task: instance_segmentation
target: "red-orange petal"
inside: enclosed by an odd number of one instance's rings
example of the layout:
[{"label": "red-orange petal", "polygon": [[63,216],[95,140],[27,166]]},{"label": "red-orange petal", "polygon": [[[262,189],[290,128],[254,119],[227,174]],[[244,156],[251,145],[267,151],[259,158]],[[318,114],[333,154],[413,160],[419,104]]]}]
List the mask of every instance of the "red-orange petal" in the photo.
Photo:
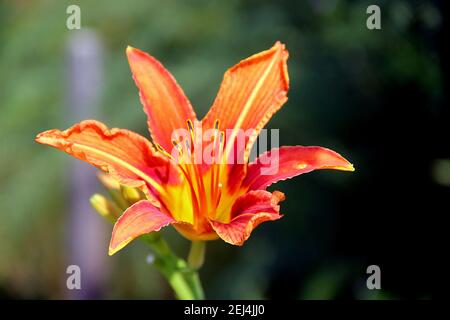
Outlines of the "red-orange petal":
[{"label": "red-orange petal", "polygon": [[175,129],[186,128],[186,123],[187,119],[195,120],[196,116],[191,104],[174,78],[164,67],[158,60],[146,53],[137,49],[128,46],[126,52],[135,83],[139,89],[141,101],[148,118],[148,125],[154,142],[159,143],[164,149],[170,153],[173,147],[171,139],[172,134]]},{"label": "red-orange petal", "polygon": [[160,229],[176,221],[173,218],[162,212],[148,201],[146,200],[141,200],[131,206],[119,217],[114,226],[109,248],[109,255],[112,255],[124,247],[130,242],[136,238],[144,234],[160,230]]},{"label": "red-orange petal", "polygon": [[[289,81],[286,62],[289,55],[283,44],[277,42],[272,48],[254,55],[242,61],[228,70],[225,74],[217,96],[210,110],[202,121],[204,130],[213,128],[215,121],[219,120],[220,130],[232,129],[253,130],[251,137],[245,139],[245,154],[243,158],[245,163],[248,158],[248,154],[254,141],[261,130],[276,111],[280,109],[287,99],[287,93],[289,86]],[[233,134],[226,137],[226,144],[231,151],[236,147],[236,138]],[[236,150],[235,154],[240,155],[243,150]]]},{"label": "red-orange petal", "polygon": [[248,166],[247,175],[243,182],[243,186],[248,188],[249,190],[264,189],[270,185],[278,181],[288,179],[298,175],[320,169],[333,169],[347,171],[354,171],[353,165],[343,157],[337,153],[327,148],[312,146],[286,146],[269,151],[259,156],[255,161]]},{"label": "red-orange petal", "polygon": [[215,221],[211,221],[211,225],[221,239],[228,243],[235,245],[241,245],[249,238],[252,231],[261,223],[267,221],[273,221],[281,218],[282,217],[279,213],[279,207],[278,203],[284,199],[284,194],[280,192],[276,191],[272,193],[262,190],[254,190],[256,191],[251,191],[238,198],[234,205],[233,205],[230,222],[226,223]]},{"label": "red-orange petal", "polygon": [[153,190],[163,191],[160,184],[177,181],[178,173],[170,161],[156,153],[147,139],[131,131],[115,128],[110,130],[102,123],[92,120],[85,120],[64,131],[54,129],[40,133],[36,138],[36,142],[57,148],[77,158],[87,162],[106,172],[123,184],[132,187],[141,187],[145,183]]}]

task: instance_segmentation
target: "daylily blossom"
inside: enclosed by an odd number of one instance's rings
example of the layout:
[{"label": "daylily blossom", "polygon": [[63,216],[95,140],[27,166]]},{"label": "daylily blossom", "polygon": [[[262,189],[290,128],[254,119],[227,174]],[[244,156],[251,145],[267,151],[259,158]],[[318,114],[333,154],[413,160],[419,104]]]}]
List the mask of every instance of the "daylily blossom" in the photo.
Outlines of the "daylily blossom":
[{"label": "daylily blossom", "polygon": [[[39,134],[36,138],[37,142],[55,147],[104,171],[123,185],[141,189],[147,198],[130,206],[115,223],[108,253],[113,254],[141,235],[159,230],[168,225],[173,225],[182,235],[191,240],[211,240],[219,238],[232,245],[242,245],[260,223],[281,218],[279,202],[284,200],[284,194],[278,191],[271,192],[266,190],[273,183],[318,169],[332,169],[353,171],[353,166],[336,152],[320,147],[291,146],[274,149],[261,155],[254,162],[249,162],[250,151],[259,133],[273,115],[286,102],[289,85],[287,66],[288,53],[283,44],[277,42],[273,47],[241,61],[226,72],[216,98],[210,110],[202,120],[198,120],[189,101],[171,74],[153,56],[129,46],[126,51],[133,77],[139,90],[153,143],[136,133],[122,129],[109,129],[102,123],[92,120],[83,121],[64,131],[54,129]],[[191,161],[206,144],[212,145],[213,163]],[[278,170],[272,174],[260,174],[272,154],[277,154]],[[177,129],[185,129],[190,136],[173,137]],[[229,161],[231,154],[240,155],[244,160],[239,163]],[[242,144],[238,142],[240,132],[249,130],[252,134],[245,136]],[[209,140],[198,133],[213,130]],[[226,129],[232,134],[224,135]]]}]

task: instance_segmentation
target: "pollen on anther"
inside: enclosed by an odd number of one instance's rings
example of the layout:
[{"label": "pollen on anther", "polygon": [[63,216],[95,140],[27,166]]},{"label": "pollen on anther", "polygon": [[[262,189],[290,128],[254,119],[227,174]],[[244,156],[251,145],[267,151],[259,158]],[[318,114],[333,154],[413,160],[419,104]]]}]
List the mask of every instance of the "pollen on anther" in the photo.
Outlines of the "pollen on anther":
[{"label": "pollen on anther", "polygon": [[186,122],[187,122],[187,125],[190,132],[193,133],[194,131],[194,127],[192,122],[189,118]]},{"label": "pollen on anther", "polygon": [[214,123],[214,129],[217,130],[219,129],[220,121],[219,119],[216,119]]},{"label": "pollen on anther", "polygon": [[182,153],[182,146],[181,148],[180,143],[175,140],[170,141],[172,142],[173,146],[177,149],[180,154]]}]

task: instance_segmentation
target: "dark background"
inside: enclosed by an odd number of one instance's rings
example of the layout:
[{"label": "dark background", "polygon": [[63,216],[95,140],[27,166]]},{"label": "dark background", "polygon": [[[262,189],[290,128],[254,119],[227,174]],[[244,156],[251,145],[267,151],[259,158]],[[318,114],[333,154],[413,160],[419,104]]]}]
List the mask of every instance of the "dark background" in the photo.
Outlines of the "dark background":
[{"label": "dark background", "polygon": [[[127,128],[147,135],[146,122],[124,53],[126,46],[131,45],[153,54],[172,72],[191,100],[200,118],[206,113],[213,100],[225,70],[243,58],[268,48],[278,39],[286,44],[291,56],[288,62],[291,85],[288,102],[271,120],[268,127],[280,129],[281,145],[320,145],[338,151],[355,165],[355,173],[324,171],[309,174],[275,185],[288,196],[282,206],[283,220],[258,227],[244,247],[232,247],[220,241],[208,243],[206,263],[201,273],[208,298],[334,299],[428,299],[434,297],[436,280],[447,275],[440,262],[445,254],[439,247],[438,221],[448,212],[450,174],[448,86],[448,22],[443,1],[324,1],[126,1],[0,1],[0,298],[73,298],[65,286],[67,264],[81,264],[69,253],[78,243],[66,235],[72,231],[68,216],[68,202],[89,200],[70,192],[70,170],[76,161],[58,151],[35,144],[33,139],[38,132],[51,128],[65,128],[79,120],[68,107],[69,95],[67,46],[74,34],[87,30],[93,31],[102,47],[102,80],[97,84],[101,95],[96,110],[88,111],[84,118],[96,118],[111,127]],[[156,271],[144,262],[149,250],[137,241],[113,257],[106,257],[111,227],[105,223],[98,231],[103,240],[97,244],[102,250],[88,256],[89,261],[100,260],[99,283],[86,283],[86,298],[172,298],[170,290]],[[72,4],[80,5],[82,30],[66,29],[66,7]],[[382,30],[368,30],[366,8],[372,4],[381,6]],[[380,266],[382,290],[368,290],[366,268],[372,264]],[[173,231],[164,234],[182,256],[187,252],[187,241]]]}]

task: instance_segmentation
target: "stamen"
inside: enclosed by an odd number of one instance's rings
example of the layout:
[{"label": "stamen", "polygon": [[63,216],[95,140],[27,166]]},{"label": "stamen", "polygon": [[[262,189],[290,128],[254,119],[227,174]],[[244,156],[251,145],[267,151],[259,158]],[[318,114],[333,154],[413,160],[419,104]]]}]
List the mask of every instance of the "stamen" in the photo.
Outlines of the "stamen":
[{"label": "stamen", "polygon": [[223,164],[217,159],[221,159],[221,154],[223,150],[224,140],[224,131],[221,131],[219,137],[218,152],[217,156],[215,153],[215,162],[213,165],[211,175],[212,197],[217,200],[215,200],[216,204],[220,201],[222,184],[220,182],[220,178],[221,168]]},{"label": "stamen", "polygon": [[154,143],[156,148],[158,148],[156,149],[164,155],[172,159],[173,159],[172,155],[167,152],[160,144],[156,143]]},{"label": "stamen", "polygon": [[195,133],[194,126],[191,120],[189,119],[185,122],[187,122],[187,126],[191,135],[191,138],[194,143],[195,141]]},{"label": "stamen", "polygon": [[222,157],[222,153],[224,145],[224,143],[225,137],[224,139],[225,134],[224,131],[222,131],[220,132],[219,143],[219,157]]},{"label": "stamen", "polygon": [[186,149],[190,156],[192,154],[191,151],[190,144],[188,140],[185,140],[185,143]]},{"label": "stamen", "polygon": [[183,149],[180,142],[175,141],[177,140],[173,140],[171,141],[173,145],[178,153],[178,157],[175,159],[178,164],[180,164],[184,163]]},{"label": "stamen", "polygon": [[180,156],[184,155],[183,154],[183,149],[180,144],[182,144],[174,140],[172,140],[172,143],[177,150]]},{"label": "stamen", "polygon": [[[189,162],[195,155],[195,150],[197,139],[195,126],[192,120],[187,119],[186,124],[190,134],[191,139],[185,138],[180,141],[172,140],[172,143],[183,160],[177,164],[185,177],[192,195],[195,215],[199,215],[203,212],[209,212],[217,207],[221,199],[223,189],[221,173],[223,164],[219,162],[221,158],[225,142],[225,133],[219,130],[220,126],[220,120],[216,119],[213,127],[214,131],[214,162],[211,167],[210,176],[211,180],[209,186],[205,185],[205,181],[203,181],[205,177],[201,171],[201,167],[194,163]],[[158,150],[164,151],[159,145]],[[201,139],[198,143],[202,143]]]}]

